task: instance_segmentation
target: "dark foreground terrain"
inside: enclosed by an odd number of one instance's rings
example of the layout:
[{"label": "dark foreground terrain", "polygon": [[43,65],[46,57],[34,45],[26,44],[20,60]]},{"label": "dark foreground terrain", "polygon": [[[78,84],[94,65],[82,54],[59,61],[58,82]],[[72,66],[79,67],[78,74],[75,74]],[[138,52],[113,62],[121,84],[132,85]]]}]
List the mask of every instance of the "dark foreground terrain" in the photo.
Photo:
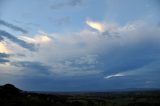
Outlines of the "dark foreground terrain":
[{"label": "dark foreground terrain", "polygon": [[106,92],[82,93],[54,93],[50,94],[25,92],[21,90],[18,89],[12,85],[8,84],[7,84],[3,86],[0,86],[0,106],[160,106],[160,91],[156,90],[148,91],[144,91],[116,92],[112,92],[104,93]]}]

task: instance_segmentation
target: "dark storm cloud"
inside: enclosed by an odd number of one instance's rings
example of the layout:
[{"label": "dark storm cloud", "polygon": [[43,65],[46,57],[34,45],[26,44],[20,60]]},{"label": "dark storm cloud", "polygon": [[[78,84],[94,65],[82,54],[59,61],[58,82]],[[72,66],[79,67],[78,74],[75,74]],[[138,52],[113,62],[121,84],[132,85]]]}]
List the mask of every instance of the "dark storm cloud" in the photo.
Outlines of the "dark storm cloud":
[{"label": "dark storm cloud", "polygon": [[82,2],[84,0],[69,0],[66,2],[56,3],[52,4],[51,8],[54,10],[63,8],[72,7],[79,6]]},{"label": "dark storm cloud", "polygon": [[10,61],[7,59],[9,56],[9,54],[4,53],[0,53],[0,64],[5,63]]},{"label": "dark storm cloud", "polygon": [[[0,38],[8,38],[8,39],[17,44],[24,48],[28,49],[29,50],[34,51],[35,49],[35,48],[34,44],[31,44],[19,39],[13,35],[3,30],[0,30]],[[2,40],[3,39],[1,39],[1,40]]]},{"label": "dark storm cloud", "polygon": [[19,31],[23,33],[25,33],[29,32],[24,29],[14,25],[2,20],[0,20],[0,25],[3,25],[12,29],[16,31]]}]

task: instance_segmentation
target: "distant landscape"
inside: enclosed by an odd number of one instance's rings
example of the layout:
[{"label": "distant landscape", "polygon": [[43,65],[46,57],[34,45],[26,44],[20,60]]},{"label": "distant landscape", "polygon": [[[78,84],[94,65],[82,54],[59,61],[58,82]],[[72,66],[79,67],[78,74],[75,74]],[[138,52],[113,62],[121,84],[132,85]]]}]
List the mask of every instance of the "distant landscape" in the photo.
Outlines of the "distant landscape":
[{"label": "distant landscape", "polygon": [[0,86],[0,106],[18,106],[16,105],[23,106],[159,106],[160,104],[160,90],[155,90],[137,91],[139,90],[133,91],[125,91],[119,92],[121,91],[113,92],[69,92],[61,93],[63,92],[47,93],[29,92],[21,90],[10,84],[5,84],[7,85]]}]

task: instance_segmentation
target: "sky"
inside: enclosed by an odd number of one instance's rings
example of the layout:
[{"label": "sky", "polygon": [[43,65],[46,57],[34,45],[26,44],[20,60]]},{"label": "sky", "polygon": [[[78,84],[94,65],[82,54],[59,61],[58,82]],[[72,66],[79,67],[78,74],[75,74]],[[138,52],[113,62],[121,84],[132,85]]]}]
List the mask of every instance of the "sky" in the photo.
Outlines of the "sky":
[{"label": "sky", "polygon": [[160,88],[160,17],[160,4],[159,0],[0,0],[0,85],[11,83],[24,90],[39,91],[102,91],[135,88]]}]

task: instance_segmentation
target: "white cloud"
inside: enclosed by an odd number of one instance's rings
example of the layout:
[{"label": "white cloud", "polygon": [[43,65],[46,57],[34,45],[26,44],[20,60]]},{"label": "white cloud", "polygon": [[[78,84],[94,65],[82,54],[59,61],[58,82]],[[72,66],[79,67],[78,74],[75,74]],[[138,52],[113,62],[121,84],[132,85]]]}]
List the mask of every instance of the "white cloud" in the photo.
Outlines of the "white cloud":
[{"label": "white cloud", "polygon": [[141,72],[145,70],[142,70],[142,68],[139,69],[137,70],[138,69],[134,70],[127,70],[127,71],[114,74],[109,75],[103,78],[108,79],[110,79],[116,77],[114,78],[118,77],[116,78],[120,77],[131,76],[137,75],[141,73],[143,73]]},{"label": "white cloud", "polygon": [[25,36],[19,36],[19,39],[23,40],[29,43],[40,44],[44,44],[48,43],[52,40],[49,36],[45,35],[41,34],[43,35],[39,35],[32,37],[34,38]]},{"label": "white cloud", "polygon": [[0,41],[0,53],[10,53],[12,51],[10,50],[9,50],[6,43],[2,41]]},{"label": "white cloud", "polygon": [[106,28],[104,24],[102,23],[90,20],[87,20],[86,23],[87,25],[94,29],[95,29],[100,32],[105,32]]},{"label": "white cloud", "polygon": [[[156,61],[152,62],[148,64],[132,70],[129,70],[121,72],[114,74],[109,75],[103,78],[108,79],[110,79],[116,77],[114,78],[118,77],[116,78],[123,77],[134,76],[135,77],[136,76],[147,77],[149,78],[148,79],[152,78],[152,77],[148,77],[150,75],[151,76],[155,73],[158,74],[158,72],[160,68],[159,64],[160,62],[160,61]],[[160,57],[157,58],[160,59]]]},{"label": "white cloud", "polygon": [[105,79],[109,79],[115,77],[121,77],[126,76],[124,74],[120,73],[116,74],[115,74],[104,77]]}]

